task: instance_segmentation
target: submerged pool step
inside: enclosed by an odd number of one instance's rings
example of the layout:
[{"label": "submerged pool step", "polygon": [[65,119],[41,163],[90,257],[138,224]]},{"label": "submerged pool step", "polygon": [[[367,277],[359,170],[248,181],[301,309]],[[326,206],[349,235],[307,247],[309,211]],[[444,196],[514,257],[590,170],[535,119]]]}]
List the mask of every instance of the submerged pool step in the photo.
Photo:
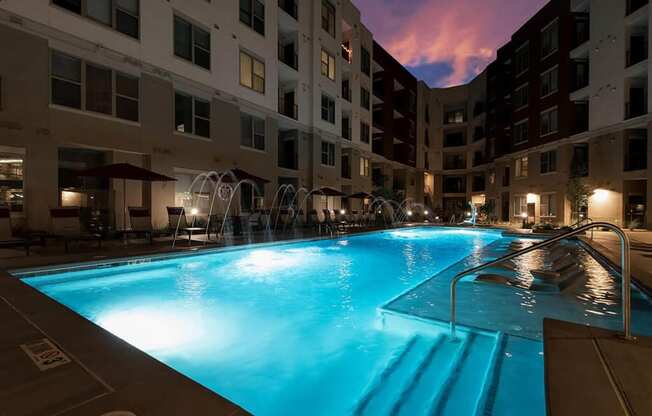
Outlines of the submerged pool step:
[{"label": "submerged pool step", "polygon": [[409,386],[415,376],[424,365],[424,360],[428,360],[433,354],[432,350],[442,341],[438,338],[430,338],[417,335],[411,338],[399,355],[391,359],[383,370],[375,378],[354,408],[353,415],[382,415],[389,414],[400,399],[406,387]]}]

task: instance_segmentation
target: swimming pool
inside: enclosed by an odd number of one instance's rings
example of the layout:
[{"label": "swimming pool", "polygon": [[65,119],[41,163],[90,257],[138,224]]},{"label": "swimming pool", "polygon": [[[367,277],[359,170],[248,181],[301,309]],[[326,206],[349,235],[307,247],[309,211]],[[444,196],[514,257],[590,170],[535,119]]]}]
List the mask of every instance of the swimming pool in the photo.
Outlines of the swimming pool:
[{"label": "swimming pool", "polygon": [[[496,231],[428,227],[396,230],[334,239],[253,247],[103,268],[61,271],[23,278],[23,281],[159,360],[257,415],[424,414],[514,414],[545,415],[542,344],[531,337],[491,330],[463,331],[459,340],[449,340],[445,327],[401,314],[381,314],[378,309],[392,299],[415,299],[428,303],[428,299],[412,296],[411,289],[455,264],[470,258],[485,258],[485,250],[500,241],[511,241]],[[447,290],[433,296],[448,298]]]}]

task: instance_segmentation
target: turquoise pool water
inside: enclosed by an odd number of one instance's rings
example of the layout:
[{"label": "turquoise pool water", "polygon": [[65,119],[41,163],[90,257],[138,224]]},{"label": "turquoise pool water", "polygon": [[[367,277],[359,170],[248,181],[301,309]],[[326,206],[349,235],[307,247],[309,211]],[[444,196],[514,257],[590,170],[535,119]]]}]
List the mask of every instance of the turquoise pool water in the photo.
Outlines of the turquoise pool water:
[{"label": "turquoise pool water", "polygon": [[[402,293],[501,238],[500,232],[462,229],[412,228],[329,240],[264,246],[91,270],[61,272],[22,279],[28,284],[175,369],[257,415],[436,414],[545,415],[541,342],[493,332],[463,333],[460,340],[450,340],[441,326],[408,321],[401,317],[379,318],[378,308]],[[445,291],[436,296],[448,297]]]}]

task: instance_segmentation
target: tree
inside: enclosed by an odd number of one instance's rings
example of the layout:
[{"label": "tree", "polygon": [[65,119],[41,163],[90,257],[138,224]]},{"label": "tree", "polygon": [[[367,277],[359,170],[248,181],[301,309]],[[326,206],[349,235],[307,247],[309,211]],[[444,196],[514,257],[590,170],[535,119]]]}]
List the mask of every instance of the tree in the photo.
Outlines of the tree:
[{"label": "tree", "polygon": [[576,222],[580,220],[579,215],[584,207],[588,209],[589,199],[593,191],[586,185],[582,181],[579,177],[572,177],[567,184],[567,197],[571,204],[571,221]]}]

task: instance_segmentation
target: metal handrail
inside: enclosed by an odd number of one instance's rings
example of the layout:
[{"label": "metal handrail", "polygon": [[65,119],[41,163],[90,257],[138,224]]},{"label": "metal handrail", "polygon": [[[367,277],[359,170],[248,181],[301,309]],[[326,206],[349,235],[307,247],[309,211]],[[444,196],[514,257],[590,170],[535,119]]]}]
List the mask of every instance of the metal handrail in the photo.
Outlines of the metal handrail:
[{"label": "metal handrail", "polygon": [[619,227],[613,224],[605,222],[596,222],[584,226],[533,245],[529,247],[503,256],[497,259],[464,271],[457,274],[450,283],[450,332],[452,337],[455,338],[456,324],[456,286],[458,282],[462,277],[478,272],[487,268],[550,245],[564,239],[580,234],[589,229],[598,227],[610,229],[620,237],[621,247],[622,306],[623,326],[624,336],[628,341],[633,339],[631,332],[631,297],[630,240],[626,233]]},{"label": "metal handrail", "polygon": [[[575,229],[585,223],[589,224],[594,222],[592,218],[588,217],[586,217],[569,226],[570,229]],[[592,227],[591,232],[591,240],[593,240],[594,236],[594,230]]]}]

